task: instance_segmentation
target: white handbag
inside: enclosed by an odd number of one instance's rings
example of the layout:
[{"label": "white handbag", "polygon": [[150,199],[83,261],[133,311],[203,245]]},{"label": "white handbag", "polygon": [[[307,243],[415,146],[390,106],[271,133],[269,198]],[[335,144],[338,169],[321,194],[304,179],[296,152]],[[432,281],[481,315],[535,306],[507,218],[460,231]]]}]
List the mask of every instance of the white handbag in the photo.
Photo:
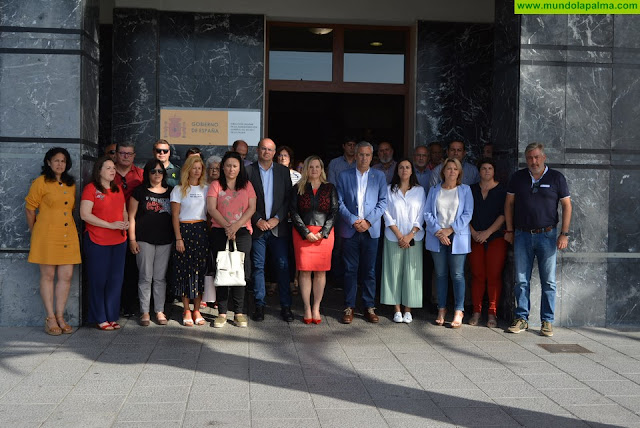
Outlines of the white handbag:
[{"label": "white handbag", "polygon": [[204,279],[204,292],[202,296],[202,302],[216,302],[216,291],[214,279],[213,275],[206,275]]},{"label": "white handbag", "polygon": [[246,286],[244,267],[245,254],[237,249],[237,246],[234,245],[234,251],[230,251],[230,240],[227,240],[225,250],[217,252],[216,261],[216,274],[214,282],[216,286]]}]

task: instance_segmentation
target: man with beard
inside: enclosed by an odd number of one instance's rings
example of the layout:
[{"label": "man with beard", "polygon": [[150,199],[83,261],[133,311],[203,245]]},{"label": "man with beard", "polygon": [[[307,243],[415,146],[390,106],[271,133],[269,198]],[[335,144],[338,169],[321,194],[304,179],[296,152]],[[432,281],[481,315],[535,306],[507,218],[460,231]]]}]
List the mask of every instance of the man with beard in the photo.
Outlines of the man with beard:
[{"label": "man with beard", "polygon": [[371,167],[381,171],[384,173],[387,184],[390,184],[394,174],[396,165],[396,161],[393,160],[393,156],[394,152],[392,145],[388,142],[384,141],[378,145],[378,155],[379,163]]}]

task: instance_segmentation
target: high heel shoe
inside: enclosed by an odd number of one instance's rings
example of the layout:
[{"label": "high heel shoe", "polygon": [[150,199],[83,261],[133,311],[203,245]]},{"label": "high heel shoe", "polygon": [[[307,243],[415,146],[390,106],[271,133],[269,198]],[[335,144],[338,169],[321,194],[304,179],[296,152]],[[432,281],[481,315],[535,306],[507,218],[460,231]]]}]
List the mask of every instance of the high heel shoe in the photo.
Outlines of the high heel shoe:
[{"label": "high heel shoe", "polygon": [[443,326],[445,321],[446,309],[439,309],[437,318],[435,320],[435,324],[439,326]]},{"label": "high heel shoe", "polygon": [[306,319],[308,318],[303,318],[304,325],[305,324],[311,324],[314,320],[312,318]]},{"label": "high heel shoe", "polygon": [[456,329],[461,327],[463,318],[464,316],[464,312],[459,310],[454,312],[454,318],[452,322],[451,323],[451,328]]},{"label": "high heel shoe", "polygon": [[322,321],[321,317],[320,319],[313,319],[313,323],[317,325],[321,323]]},{"label": "high heel shoe", "polygon": [[70,334],[73,332],[73,328],[68,324],[66,322],[64,319],[63,315],[56,315],[55,317],[58,324],[63,334]]},{"label": "high heel shoe", "polygon": [[46,317],[45,319],[44,332],[48,334],[54,336],[58,336],[62,334],[62,329],[58,326],[57,321],[55,325],[56,326],[50,327],[48,323],[51,319],[55,321],[55,317]]}]

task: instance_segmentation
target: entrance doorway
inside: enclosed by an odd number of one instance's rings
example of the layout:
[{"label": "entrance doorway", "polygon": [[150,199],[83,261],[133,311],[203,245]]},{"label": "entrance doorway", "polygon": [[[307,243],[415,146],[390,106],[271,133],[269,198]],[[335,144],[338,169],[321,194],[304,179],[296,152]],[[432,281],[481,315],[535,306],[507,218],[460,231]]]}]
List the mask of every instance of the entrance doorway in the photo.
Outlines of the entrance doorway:
[{"label": "entrance doorway", "polygon": [[319,155],[327,164],[329,160],[342,154],[342,145],[344,137],[351,137],[359,141],[363,139],[375,144],[381,141],[390,141],[398,158],[402,156],[404,137],[404,95],[394,95],[297,92],[270,91],[269,96],[269,113],[268,122],[269,136],[279,145],[288,145],[294,150],[296,161],[300,161],[312,154]]},{"label": "entrance doorway", "polygon": [[409,93],[412,64],[411,45],[408,27],[391,27],[331,24],[287,23],[272,22],[267,25],[266,104],[266,134],[279,145],[287,145],[293,149],[297,162],[312,154],[319,155],[326,161],[342,154],[342,144],[345,137],[377,143],[387,140],[393,145],[396,159],[407,151],[411,139],[412,109]]}]

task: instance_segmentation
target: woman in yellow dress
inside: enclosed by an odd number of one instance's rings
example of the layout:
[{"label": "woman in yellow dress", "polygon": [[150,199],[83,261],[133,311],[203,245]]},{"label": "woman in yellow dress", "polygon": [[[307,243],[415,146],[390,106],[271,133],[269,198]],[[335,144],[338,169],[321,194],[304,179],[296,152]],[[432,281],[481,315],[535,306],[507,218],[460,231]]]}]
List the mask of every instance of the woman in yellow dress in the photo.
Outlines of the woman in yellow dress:
[{"label": "woman in yellow dress", "polygon": [[[64,313],[69,293],[74,264],[81,263],[78,234],[73,216],[75,201],[75,179],[68,172],[73,165],[68,151],[64,148],[56,147],[49,150],[44,157],[41,175],[33,181],[28,194],[25,199],[26,203],[25,211],[28,226],[31,233],[31,242],[28,262],[40,265],[40,292],[46,312],[44,331],[51,335],[70,334],[73,328],[64,321]],[[54,287],[54,279],[57,272],[57,281]]]}]

